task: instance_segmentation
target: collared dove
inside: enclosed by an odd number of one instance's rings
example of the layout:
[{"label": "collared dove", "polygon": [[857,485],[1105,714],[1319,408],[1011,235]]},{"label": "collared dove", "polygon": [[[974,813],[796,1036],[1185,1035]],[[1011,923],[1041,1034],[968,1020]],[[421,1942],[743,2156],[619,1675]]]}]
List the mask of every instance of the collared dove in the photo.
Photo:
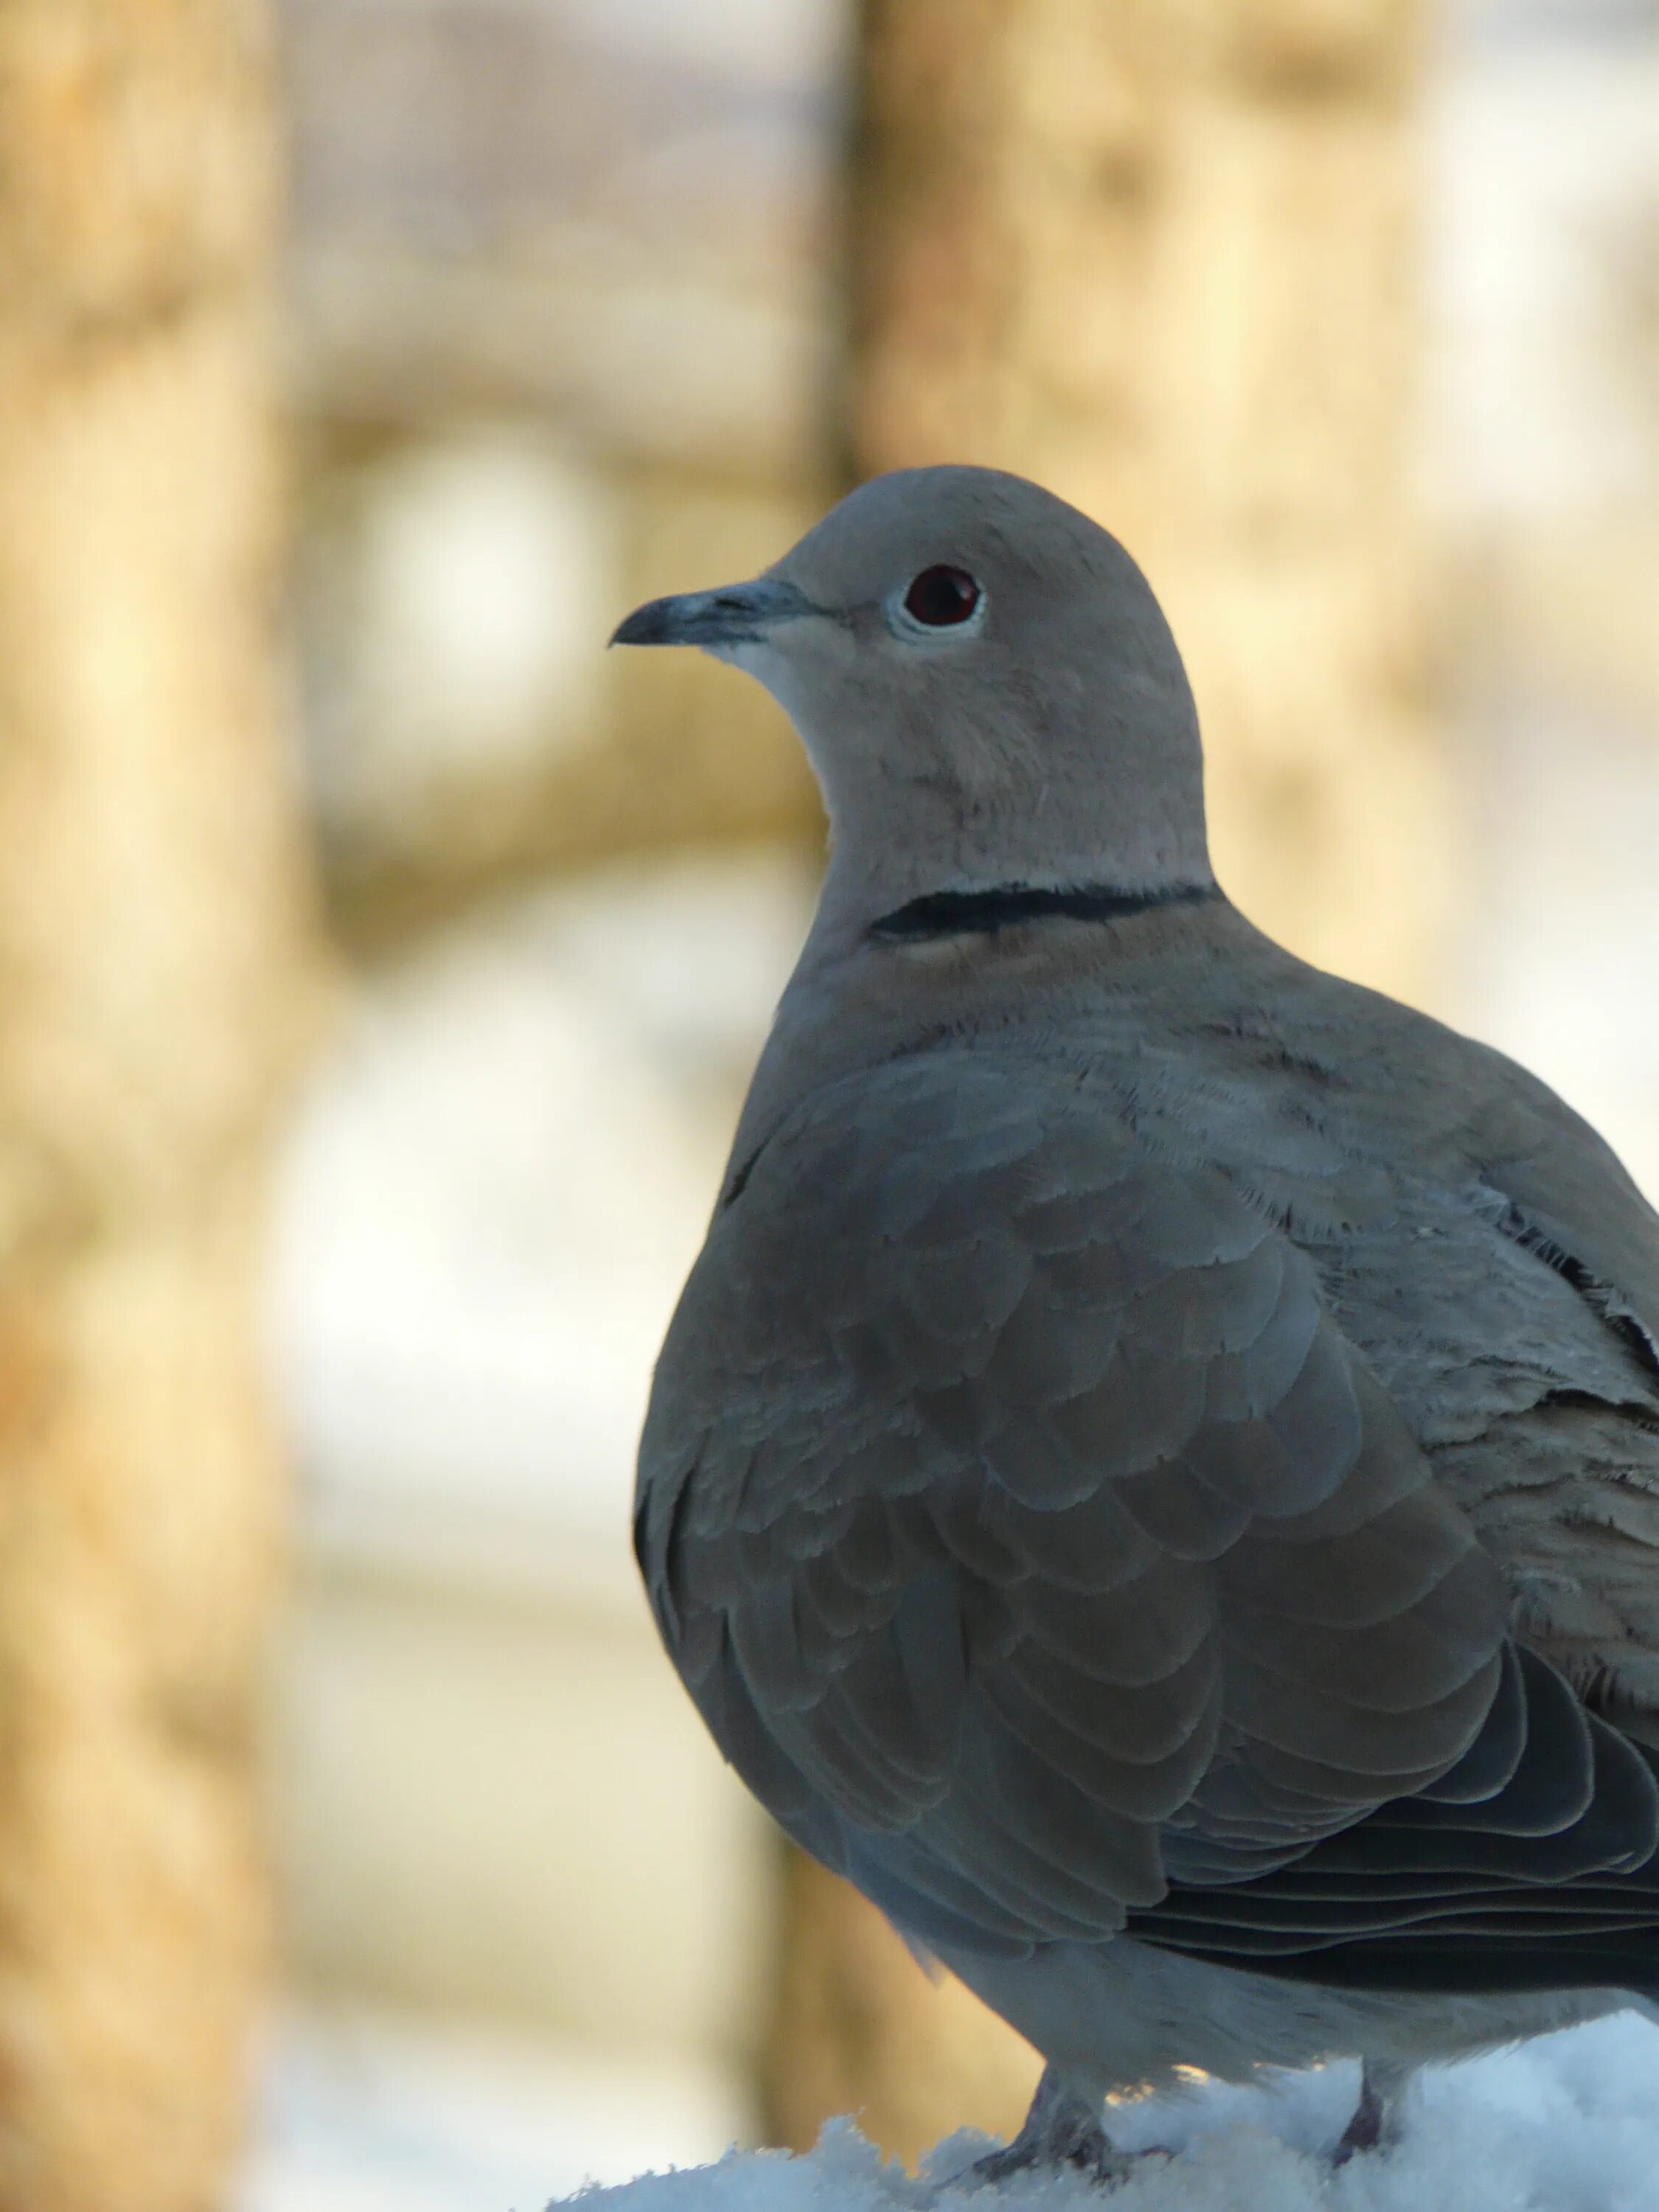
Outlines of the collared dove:
[{"label": "collared dove", "polygon": [[1062,2157],[1115,2174],[1101,2100],[1189,2065],[1226,2078],[1358,2054],[1367,2071],[1344,2152],[1387,2134],[1413,2066],[1659,1997],[1659,1221],[1597,1133],[1522,1067],[1387,998],[1313,969],[1260,934],[1218,889],[1206,856],[1199,726],[1177,650],[1146,580],[1115,539],[1056,497],[1009,475],[945,467],[888,475],[856,490],[759,580],[641,607],[617,641],[696,644],[758,677],[793,717],[823,789],[833,834],[822,903],[756,1073],[710,1228],[663,1346],[641,1450],[635,1547],[663,1641],[721,1751],[788,1833],[980,1993],[1048,2062],[1030,2120],[993,2169]]}]

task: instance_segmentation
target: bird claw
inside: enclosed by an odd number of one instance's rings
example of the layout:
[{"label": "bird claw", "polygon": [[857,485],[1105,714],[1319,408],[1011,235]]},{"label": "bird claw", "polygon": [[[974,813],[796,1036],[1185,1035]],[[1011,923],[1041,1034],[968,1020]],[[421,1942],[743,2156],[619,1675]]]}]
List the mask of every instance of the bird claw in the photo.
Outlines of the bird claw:
[{"label": "bird claw", "polygon": [[1126,2154],[1112,2145],[1091,2104],[1064,2088],[1051,2069],[1043,2075],[1024,2124],[1010,2144],[975,2161],[965,2178],[973,2185],[995,2185],[1016,2175],[1046,2167],[1070,2166],[1102,2188],[1115,2188],[1130,2178],[1142,2159],[1170,2155],[1160,2148]]},{"label": "bird claw", "polygon": [[996,2185],[1013,2177],[1047,2166],[1067,2166],[1102,2189],[1115,2188],[1131,2178],[1142,2159],[1171,2155],[1158,2148],[1127,2154],[1114,2148],[1103,2130],[1096,2129],[1090,2138],[1060,2154],[1014,2143],[974,2162],[967,2178],[971,2186]]}]

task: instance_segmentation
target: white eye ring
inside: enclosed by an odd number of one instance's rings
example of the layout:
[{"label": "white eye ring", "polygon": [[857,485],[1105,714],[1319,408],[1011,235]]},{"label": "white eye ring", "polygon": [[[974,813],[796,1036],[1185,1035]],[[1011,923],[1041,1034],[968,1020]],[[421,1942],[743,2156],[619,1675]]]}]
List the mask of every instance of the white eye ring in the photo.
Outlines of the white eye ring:
[{"label": "white eye ring", "polygon": [[884,604],[890,629],[908,642],[933,644],[977,632],[983,625],[987,594],[976,578],[964,569],[948,563],[933,563],[912,578],[902,591],[894,591]]}]

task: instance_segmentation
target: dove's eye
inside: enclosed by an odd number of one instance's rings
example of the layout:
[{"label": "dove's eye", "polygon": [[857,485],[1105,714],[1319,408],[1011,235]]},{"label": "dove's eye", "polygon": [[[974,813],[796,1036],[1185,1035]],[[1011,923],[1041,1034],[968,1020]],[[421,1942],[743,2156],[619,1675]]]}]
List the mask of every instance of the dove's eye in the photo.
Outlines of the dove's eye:
[{"label": "dove's eye", "polygon": [[961,624],[971,617],[981,601],[981,588],[975,578],[965,570],[941,563],[925,569],[913,579],[902,599],[905,611],[916,622],[929,628],[942,628]]}]

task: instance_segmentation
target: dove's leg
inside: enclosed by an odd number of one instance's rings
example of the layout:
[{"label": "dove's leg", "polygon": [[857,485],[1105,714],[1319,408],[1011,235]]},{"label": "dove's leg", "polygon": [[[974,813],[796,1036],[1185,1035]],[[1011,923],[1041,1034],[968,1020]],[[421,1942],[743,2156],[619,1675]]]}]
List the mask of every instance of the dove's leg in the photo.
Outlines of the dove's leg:
[{"label": "dove's leg", "polygon": [[1139,2154],[1121,2153],[1115,2149],[1102,2127],[1099,2106],[1066,2087],[1056,2069],[1049,2064],[1042,2076],[1024,2124],[1013,2141],[1005,2148],[976,2161],[972,2173],[988,2182],[997,2182],[1016,2173],[1045,2166],[1070,2165],[1105,2185],[1127,2179]]},{"label": "dove's leg", "polygon": [[1400,2094],[1413,2069],[1399,2063],[1369,2059],[1363,2060],[1361,2093],[1358,2104],[1333,2154],[1333,2164],[1342,2165],[1357,2153],[1388,2147],[1398,2136]]}]

